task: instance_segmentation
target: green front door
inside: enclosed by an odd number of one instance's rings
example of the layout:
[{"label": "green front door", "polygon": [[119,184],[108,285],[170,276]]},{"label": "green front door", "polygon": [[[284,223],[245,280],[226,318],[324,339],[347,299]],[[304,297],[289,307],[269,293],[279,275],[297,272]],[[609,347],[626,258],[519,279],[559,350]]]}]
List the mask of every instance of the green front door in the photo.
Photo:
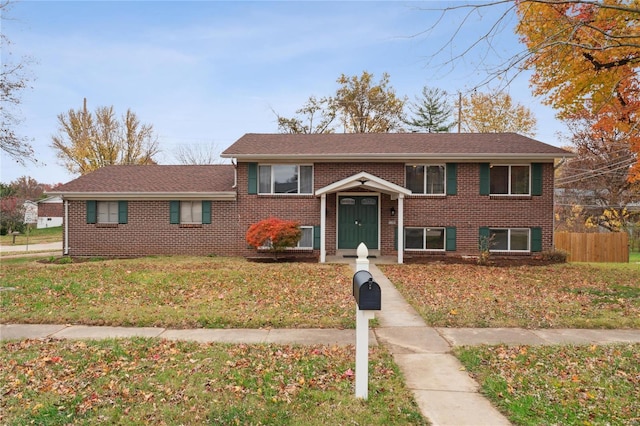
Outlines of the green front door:
[{"label": "green front door", "polygon": [[356,249],[361,242],[364,242],[368,249],[378,249],[378,198],[375,196],[339,196],[338,221],[338,249]]}]

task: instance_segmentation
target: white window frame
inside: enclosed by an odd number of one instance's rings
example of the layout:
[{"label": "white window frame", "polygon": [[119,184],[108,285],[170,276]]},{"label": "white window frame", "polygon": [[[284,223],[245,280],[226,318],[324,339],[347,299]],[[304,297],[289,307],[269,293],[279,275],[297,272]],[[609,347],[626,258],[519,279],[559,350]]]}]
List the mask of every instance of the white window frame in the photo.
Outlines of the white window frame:
[{"label": "white window frame", "polygon": [[[305,229],[310,229],[311,231],[311,245],[309,246],[301,246],[300,243],[302,240],[302,236],[296,247],[287,247],[286,250],[313,250],[314,238],[314,227],[312,226],[302,226],[302,225],[298,227],[303,231]],[[269,241],[268,245],[261,246],[260,245],[259,250],[269,250],[273,247]]]},{"label": "white window frame", "polygon": [[[406,251],[437,252],[446,252],[446,243],[447,245],[446,234],[447,232],[446,227],[421,227],[409,226],[404,229],[405,234],[404,237],[404,246]],[[407,248],[406,245],[407,240],[406,231],[410,229],[419,229],[423,231],[422,244],[422,248]],[[443,232],[442,249],[427,248],[427,232],[430,230],[442,230]]]},{"label": "white window frame", "polygon": [[[303,195],[313,195],[314,179],[314,169],[313,164],[298,164],[276,163],[270,164],[264,163],[266,164],[259,164],[257,173],[258,179],[258,195],[288,195],[292,196]],[[286,166],[290,167],[292,166],[296,167],[298,179],[297,184],[297,193],[283,193],[275,192],[275,178],[274,180],[275,167],[279,166]],[[301,172],[300,174],[301,167],[311,167],[311,173],[310,192],[301,192]],[[260,180],[262,167],[270,167],[270,173],[269,192],[263,192],[261,189],[262,186]]]},{"label": "white window frame", "polygon": [[[102,224],[119,224],[118,217],[119,219],[118,211],[119,201],[97,201],[96,206],[96,219],[97,223]],[[105,212],[107,217],[105,219]],[[106,208],[106,213],[104,210]]]},{"label": "white window frame", "polygon": [[[445,196],[447,193],[447,168],[445,163],[431,163],[415,164],[405,164],[405,187],[409,189],[408,186],[407,171],[407,167],[424,167],[425,169],[423,184],[423,192],[418,193],[414,191],[412,195],[439,196]],[[428,167],[434,167],[432,166],[442,167],[443,173],[442,192],[427,192],[428,187],[427,182],[428,175],[427,171]]]},{"label": "white window frame", "polygon": [[[532,175],[531,164],[490,164],[489,179],[490,195],[495,196],[531,196],[532,179]],[[491,169],[495,167],[508,167],[508,175],[507,179],[508,189],[507,193],[495,193],[491,192]],[[528,167],[528,189],[527,193],[513,193],[512,182],[512,167]]]},{"label": "white window frame", "polygon": [[314,227],[312,226],[300,226],[301,232],[305,232],[303,230],[310,229],[311,236],[310,241],[310,246],[301,246],[300,244],[302,241],[302,236],[296,247],[291,249],[298,249],[313,250],[314,238]]},{"label": "white window frame", "polygon": [[[180,201],[180,224],[192,225],[195,224],[202,224],[202,201]],[[193,210],[194,206],[198,205],[200,210],[199,214],[196,219],[197,220],[187,221],[183,214],[183,207],[187,205],[191,206],[190,207],[190,213],[193,220]]]},{"label": "white window frame", "polygon": [[[531,250],[531,228],[505,228],[489,227],[490,242],[495,230],[496,231],[507,231],[507,249],[495,249],[489,248],[489,252],[500,252],[529,253]],[[527,249],[512,249],[512,231],[526,231],[527,235]]]}]

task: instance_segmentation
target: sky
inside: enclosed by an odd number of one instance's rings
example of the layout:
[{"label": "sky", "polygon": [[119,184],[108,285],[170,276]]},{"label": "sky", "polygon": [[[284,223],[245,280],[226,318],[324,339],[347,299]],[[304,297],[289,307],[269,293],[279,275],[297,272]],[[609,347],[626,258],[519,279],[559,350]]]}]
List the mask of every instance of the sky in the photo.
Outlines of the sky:
[{"label": "sky", "polygon": [[[516,19],[511,15],[489,49],[482,43],[459,61],[449,63],[451,58],[479,39],[504,11],[504,7],[492,7],[473,14],[457,32],[467,10],[452,11],[443,17],[441,9],[461,2],[281,1],[23,1],[14,3],[2,17],[2,31],[12,43],[2,51],[2,62],[29,58],[28,74],[30,87],[22,92],[18,114],[22,120],[16,131],[31,140],[38,162],[21,165],[2,153],[0,157],[0,181],[6,184],[24,175],[46,184],[64,183],[76,178],[60,164],[51,145],[51,138],[59,133],[58,115],[82,108],[84,97],[90,112],[101,106],[112,106],[119,117],[130,108],[144,124],[152,124],[162,152],[156,158],[160,164],[178,164],[174,154],[179,146],[213,146],[222,151],[246,133],[277,133],[277,114],[291,118],[310,96],[334,96],[340,75],[359,76],[366,70],[378,81],[387,72],[396,94],[414,101],[425,85],[452,93],[468,93],[487,78],[486,67],[524,49],[513,32]],[[553,111],[532,95],[526,72],[517,76],[507,90],[514,100],[532,111],[538,122],[536,139],[560,147],[559,133],[566,130]],[[492,86],[477,87],[478,91],[488,91]]]}]

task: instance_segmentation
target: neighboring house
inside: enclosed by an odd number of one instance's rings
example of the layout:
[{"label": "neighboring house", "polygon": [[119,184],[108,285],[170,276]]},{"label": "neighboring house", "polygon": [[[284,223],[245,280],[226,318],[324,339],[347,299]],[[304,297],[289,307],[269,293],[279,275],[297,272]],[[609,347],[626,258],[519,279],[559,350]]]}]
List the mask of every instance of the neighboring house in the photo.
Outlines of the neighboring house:
[{"label": "neighboring house", "polygon": [[50,194],[63,196],[66,212],[64,253],[75,256],[133,256],[159,254],[207,254],[253,256],[256,252],[245,243],[245,233],[251,224],[269,217],[296,220],[301,224],[304,236],[293,253],[314,253],[323,263],[329,255],[353,255],[360,242],[364,242],[373,255],[396,256],[400,264],[409,256],[478,255],[480,241],[490,239],[496,255],[530,255],[552,248],[553,232],[554,160],[573,155],[566,151],[517,134],[443,134],[400,133],[396,134],[246,134],[223,152],[222,157],[233,159],[235,165],[187,166],[111,166],[103,168],[61,186]]},{"label": "neighboring house", "polygon": [[52,197],[48,197],[37,202],[37,228],[59,227],[63,225],[63,201],[61,196],[56,196]]}]

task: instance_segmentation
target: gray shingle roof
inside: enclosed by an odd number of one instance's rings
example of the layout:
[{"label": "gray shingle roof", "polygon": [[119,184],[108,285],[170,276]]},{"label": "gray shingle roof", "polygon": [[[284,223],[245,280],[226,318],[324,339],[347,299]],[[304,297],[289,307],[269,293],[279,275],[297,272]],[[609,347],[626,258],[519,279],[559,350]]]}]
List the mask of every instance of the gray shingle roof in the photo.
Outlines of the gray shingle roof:
[{"label": "gray shingle roof", "polygon": [[572,155],[567,151],[515,133],[361,133],[335,134],[246,134],[224,151],[221,156],[233,158],[291,158],[295,157],[320,158],[336,158],[360,156],[364,158],[393,158],[404,159],[409,158],[442,157],[461,158],[459,157],[477,158],[513,156],[536,156],[552,158]]}]

